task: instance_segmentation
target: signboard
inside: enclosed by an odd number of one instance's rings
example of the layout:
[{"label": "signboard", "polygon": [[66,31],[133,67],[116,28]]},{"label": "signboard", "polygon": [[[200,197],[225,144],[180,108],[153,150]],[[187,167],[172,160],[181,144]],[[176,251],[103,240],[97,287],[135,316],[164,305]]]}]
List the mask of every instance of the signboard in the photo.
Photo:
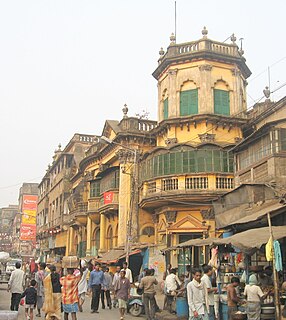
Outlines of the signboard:
[{"label": "signboard", "polygon": [[103,194],[104,198],[104,204],[109,204],[113,203],[113,197],[114,193],[112,192],[106,192]]},{"label": "signboard", "polygon": [[22,215],[20,231],[20,240],[25,241],[31,241],[35,242],[36,240],[36,220],[37,206],[38,196],[36,195],[23,195],[22,206]]},{"label": "signboard", "polygon": [[35,241],[36,237],[36,225],[34,224],[35,225],[27,224],[23,224],[22,222],[20,229],[20,240],[29,241]]}]

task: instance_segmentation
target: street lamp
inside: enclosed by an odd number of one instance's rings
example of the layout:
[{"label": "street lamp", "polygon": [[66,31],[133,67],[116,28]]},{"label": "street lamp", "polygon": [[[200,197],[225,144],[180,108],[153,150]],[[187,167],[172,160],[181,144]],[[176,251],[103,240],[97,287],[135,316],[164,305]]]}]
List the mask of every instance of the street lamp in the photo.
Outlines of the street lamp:
[{"label": "street lamp", "polygon": [[[139,150],[124,145],[116,142],[104,136],[103,135],[100,139],[108,144],[112,144],[117,145],[125,149],[130,151],[133,156],[133,161],[132,161],[134,166],[133,171],[131,174],[131,202],[127,219],[127,223],[126,246],[126,262],[129,263],[130,246],[132,241],[132,222],[134,215],[137,221],[136,226],[136,232],[138,232],[138,220],[139,210],[138,206],[139,198],[139,191],[138,193],[139,185],[138,177],[139,173],[138,170],[139,154]],[[126,163],[127,159],[121,155],[122,158],[126,159],[122,160]],[[126,173],[124,169],[123,173]]]}]

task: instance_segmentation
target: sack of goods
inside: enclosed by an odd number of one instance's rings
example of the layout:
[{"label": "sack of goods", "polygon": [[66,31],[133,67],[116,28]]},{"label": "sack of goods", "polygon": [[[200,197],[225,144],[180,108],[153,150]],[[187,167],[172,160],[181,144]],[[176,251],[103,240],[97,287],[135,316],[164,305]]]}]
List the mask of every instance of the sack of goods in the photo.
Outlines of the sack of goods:
[{"label": "sack of goods", "polygon": [[62,268],[78,268],[79,266],[79,261],[77,257],[75,256],[65,256],[64,258],[63,256],[62,263]]}]

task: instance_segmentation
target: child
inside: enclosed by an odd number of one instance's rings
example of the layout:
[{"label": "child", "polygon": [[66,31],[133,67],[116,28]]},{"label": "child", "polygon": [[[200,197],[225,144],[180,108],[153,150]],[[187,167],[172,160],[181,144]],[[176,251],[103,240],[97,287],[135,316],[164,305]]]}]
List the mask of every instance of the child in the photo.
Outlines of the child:
[{"label": "child", "polygon": [[37,299],[37,292],[35,288],[36,284],[36,282],[33,278],[33,280],[31,280],[30,285],[24,292],[21,296],[21,298],[25,297],[25,313],[27,320],[33,320],[33,309],[37,308],[36,307]]}]

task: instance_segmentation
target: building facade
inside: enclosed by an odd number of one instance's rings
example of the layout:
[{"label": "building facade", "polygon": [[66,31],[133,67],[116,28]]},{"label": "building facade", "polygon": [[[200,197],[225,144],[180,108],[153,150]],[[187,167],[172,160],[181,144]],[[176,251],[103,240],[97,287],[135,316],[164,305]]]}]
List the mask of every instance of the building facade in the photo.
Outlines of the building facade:
[{"label": "building facade", "polygon": [[[68,237],[66,253],[82,256],[99,256],[103,258],[110,251],[120,249],[131,255],[136,248],[142,248],[142,262],[159,269],[164,267],[165,258],[161,254],[160,249],[194,238],[216,236],[215,224],[212,201],[234,188],[234,173],[232,148],[243,139],[243,128],[247,122],[246,101],[246,93],[247,79],[251,73],[246,64],[242,52],[235,43],[236,39],[233,35],[230,44],[217,42],[209,39],[205,28],[199,40],[181,44],[177,44],[173,35],[166,53],[161,48],[158,66],[153,74],[158,83],[158,122],[144,119],[129,117],[127,106],[123,108],[123,117],[122,121],[107,120],[101,134],[102,138],[92,145],[79,165],[79,171],[71,178],[72,188],[68,218]],[[190,256],[170,256],[166,258],[174,265],[182,268],[184,260],[193,265],[204,262],[205,256],[194,250]]]},{"label": "building facade", "polygon": [[13,245],[12,236],[12,232],[14,219],[19,210],[18,205],[10,205],[7,207],[1,208],[0,211],[0,251],[9,252],[11,255]]},{"label": "building facade", "polygon": [[60,257],[66,255],[67,237],[67,225],[69,222],[69,200],[72,188],[71,178],[77,173],[79,162],[85,157],[85,152],[92,144],[96,138],[94,135],[75,134],[64,149],[61,151],[61,146],[55,151],[52,164],[48,166],[46,173],[39,185],[38,190],[39,198],[38,198],[37,221],[37,238],[39,245],[39,250],[38,254],[43,259],[49,256],[53,257],[58,256]]}]

